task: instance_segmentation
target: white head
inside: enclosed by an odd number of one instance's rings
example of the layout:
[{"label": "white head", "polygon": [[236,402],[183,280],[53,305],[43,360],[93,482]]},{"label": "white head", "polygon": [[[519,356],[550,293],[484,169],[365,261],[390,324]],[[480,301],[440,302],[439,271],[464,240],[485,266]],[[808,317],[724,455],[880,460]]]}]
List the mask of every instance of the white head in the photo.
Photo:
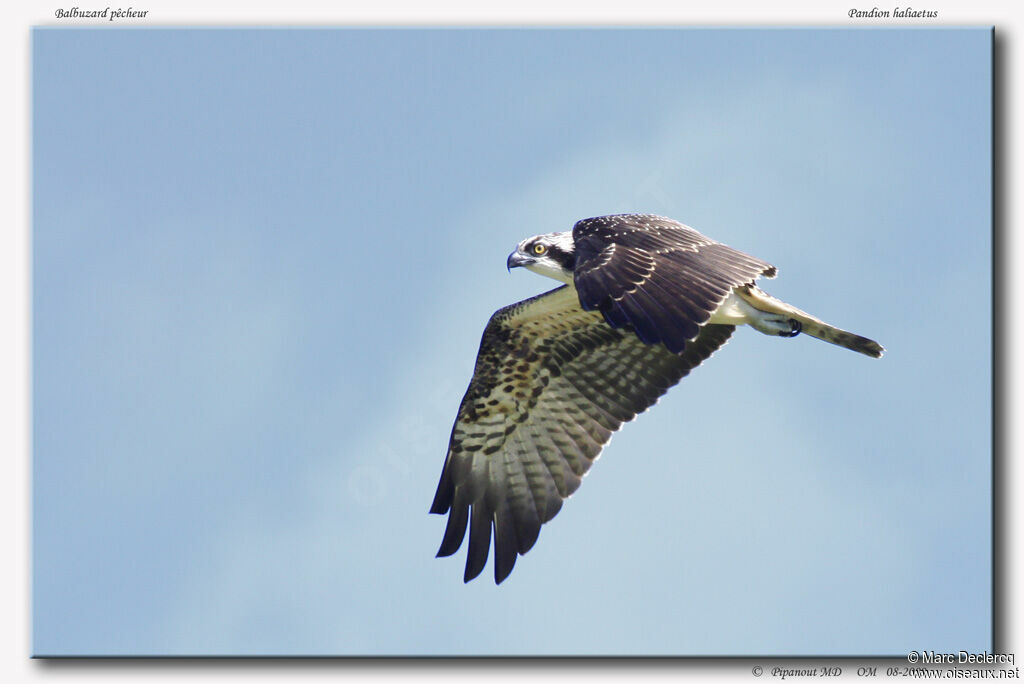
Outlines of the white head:
[{"label": "white head", "polygon": [[535,236],[522,241],[508,258],[507,263],[509,270],[514,267],[524,267],[534,272],[569,284],[573,284],[573,271],[575,264],[575,247],[571,230]]}]

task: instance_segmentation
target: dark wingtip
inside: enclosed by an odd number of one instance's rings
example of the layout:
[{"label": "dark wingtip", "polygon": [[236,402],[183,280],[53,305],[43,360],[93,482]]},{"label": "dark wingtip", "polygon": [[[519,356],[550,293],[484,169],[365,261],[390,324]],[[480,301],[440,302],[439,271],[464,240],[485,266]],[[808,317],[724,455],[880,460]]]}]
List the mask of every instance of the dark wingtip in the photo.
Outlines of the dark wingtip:
[{"label": "dark wingtip", "polygon": [[468,582],[478,576],[482,571],[486,564],[491,541],[491,514],[482,501],[472,505],[469,524],[469,545],[464,576],[464,582]]},{"label": "dark wingtip", "polygon": [[449,507],[449,516],[437,556],[440,557],[452,555],[459,549],[465,536],[469,512],[469,507],[456,492],[456,498]]},{"label": "dark wingtip", "polygon": [[471,568],[468,564],[465,570],[463,580],[465,584],[476,578],[483,571],[483,566]]},{"label": "dark wingtip", "polygon": [[429,512],[432,514],[444,514],[448,512],[453,501],[455,488],[449,467],[451,461],[446,459],[439,481]]},{"label": "dark wingtip", "polygon": [[499,550],[496,542],[495,550],[494,569],[494,580],[496,585],[500,585],[511,573],[514,568],[518,555],[515,548]]},{"label": "dark wingtip", "polygon": [[514,566],[515,561],[513,560],[511,565],[506,568],[499,568],[497,564],[495,564],[495,574],[494,579],[496,585],[500,585],[511,573]]}]

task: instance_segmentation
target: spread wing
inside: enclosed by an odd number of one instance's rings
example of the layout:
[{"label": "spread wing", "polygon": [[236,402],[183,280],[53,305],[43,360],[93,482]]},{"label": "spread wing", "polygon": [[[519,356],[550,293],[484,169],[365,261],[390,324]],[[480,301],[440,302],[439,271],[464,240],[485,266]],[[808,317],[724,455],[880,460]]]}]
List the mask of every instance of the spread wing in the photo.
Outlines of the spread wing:
[{"label": "spread wing", "polygon": [[630,214],[585,219],[576,223],[573,229],[576,257],[574,280],[583,309],[600,311],[610,326],[633,330],[640,339],[648,344],[663,343],[670,351],[681,352],[735,287],[753,283],[758,276],[774,277],[776,270],[772,265],[715,241],[684,225],[667,218],[651,215]]},{"label": "spread wing", "polygon": [[518,555],[524,554],[535,544],[541,525],[558,513],[564,499],[572,494],[615,430],[657,401],[660,396],[729,339],[734,326],[707,324],[681,354],[674,354],[661,345],[646,345],[629,332],[609,327],[598,313],[582,310],[575,289],[566,286],[499,310],[493,315],[483,335],[473,378],[460,406],[431,512],[449,515],[438,557],[456,553],[469,529],[469,544],[464,580],[468,582],[484,569],[493,533],[495,582],[500,583],[511,571]]}]

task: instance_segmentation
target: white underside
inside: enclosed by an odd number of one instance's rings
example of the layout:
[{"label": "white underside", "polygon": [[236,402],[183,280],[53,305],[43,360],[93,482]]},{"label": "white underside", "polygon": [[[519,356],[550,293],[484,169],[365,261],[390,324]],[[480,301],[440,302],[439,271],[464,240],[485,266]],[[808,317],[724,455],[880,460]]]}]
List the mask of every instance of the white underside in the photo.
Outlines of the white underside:
[{"label": "white underside", "polygon": [[716,324],[744,325],[759,317],[762,313],[751,306],[734,292],[730,292],[722,305],[710,316],[709,323]]},{"label": "white underside", "polygon": [[733,290],[727,297],[721,306],[710,316],[709,323],[715,324],[748,325],[765,334],[772,335],[789,335],[793,328],[790,315],[781,313],[773,313],[760,310],[754,307]]}]

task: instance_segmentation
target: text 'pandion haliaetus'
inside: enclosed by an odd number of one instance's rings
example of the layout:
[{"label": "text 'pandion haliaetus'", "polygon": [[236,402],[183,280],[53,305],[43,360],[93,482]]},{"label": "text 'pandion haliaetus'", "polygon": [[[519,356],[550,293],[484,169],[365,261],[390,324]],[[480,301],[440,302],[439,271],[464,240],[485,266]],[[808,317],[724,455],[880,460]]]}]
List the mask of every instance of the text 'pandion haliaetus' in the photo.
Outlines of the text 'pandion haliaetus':
[{"label": "text 'pandion haliaetus'", "polygon": [[507,260],[508,269],[520,266],[566,283],[559,288],[498,310],[486,325],[471,382],[460,406],[431,512],[449,516],[438,556],[452,555],[460,546],[469,526],[469,544],[464,581],[474,579],[485,566],[493,532],[495,582],[500,583],[509,575],[517,559],[534,545],[541,526],[555,516],[616,430],[644,410],[727,341],[737,325],[746,324],[765,334],[792,338],[801,332],[878,359],[884,350],[877,342],[834,327],[763,292],[754,285],[756,278],[776,276],[776,267],[717,242],[674,220],[654,215],[629,214],[582,219],[570,231],[536,236],[521,242]]}]

